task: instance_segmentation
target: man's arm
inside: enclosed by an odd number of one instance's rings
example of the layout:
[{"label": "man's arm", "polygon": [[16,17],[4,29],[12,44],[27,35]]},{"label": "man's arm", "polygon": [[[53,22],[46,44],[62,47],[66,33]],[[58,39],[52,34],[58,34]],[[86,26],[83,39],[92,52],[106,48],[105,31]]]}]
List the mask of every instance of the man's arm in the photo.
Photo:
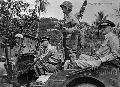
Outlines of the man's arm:
[{"label": "man's arm", "polygon": [[51,56],[51,52],[49,50],[48,52],[42,55],[41,56],[42,60],[47,61],[48,61],[49,57]]},{"label": "man's arm", "polygon": [[109,39],[110,38],[106,38],[104,42],[103,41],[103,45],[102,43],[99,49],[96,53],[98,55],[100,55],[101,52],[105,50],[102,50],[106,47],[104,46],[107,46]]},{"label": "man's arm", "polygon": [[[49,50],[47,53],[40,55],[37,56],[37,58],[40,58],[40,60],[47,61],[49,60],[47,59],[51,56],[51,52]],[[34,61],[36,61],[36,57],[35,59]]]},{"label": "man's arm", "polygon": [[72,32],[76,30],[75,27],[71,27],[73,28],[65,28],[65,30],[69,33],[74,33]]},{"label": "man's arm", "polygon": [[73,33],[76,29],[77,31],[77,26],[79,23],[78,19],[75,17],[76,16],[72,14],[70,15],[71,19],[71,24],[74,26],[70,28],[66,28],[66,29],[69,33]]}]

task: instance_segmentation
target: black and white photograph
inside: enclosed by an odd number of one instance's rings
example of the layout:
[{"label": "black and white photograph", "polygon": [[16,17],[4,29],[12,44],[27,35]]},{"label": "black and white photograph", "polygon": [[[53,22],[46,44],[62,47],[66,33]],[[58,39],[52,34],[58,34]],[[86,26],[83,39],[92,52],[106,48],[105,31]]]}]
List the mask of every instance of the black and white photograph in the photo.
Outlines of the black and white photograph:
[{"label": "black and white photograph", "polygon": [[0,0],[0,87],[120,87],[120,0]]}]

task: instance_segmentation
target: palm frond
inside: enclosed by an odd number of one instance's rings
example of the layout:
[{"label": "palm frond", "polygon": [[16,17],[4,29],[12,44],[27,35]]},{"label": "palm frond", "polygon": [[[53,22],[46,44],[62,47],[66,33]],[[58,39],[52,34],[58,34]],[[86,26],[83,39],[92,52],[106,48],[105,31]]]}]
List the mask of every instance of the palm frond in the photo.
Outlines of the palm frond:
[{"label": "palm frond", "polygon": [[85,0],[83,3],[81,9],[80,7],[80,11],[76,14],[76,16],[79,20],[81,18],[82,19],[83,14],[87,5],[87,0]]},{"label": "palm frond", "polygon": [[96,15],[95,13],[96,19],[93,23],[97,26],[102,22],[106,21],[108,16],[109,15],[105,15],[103,11],[98,12]]}]

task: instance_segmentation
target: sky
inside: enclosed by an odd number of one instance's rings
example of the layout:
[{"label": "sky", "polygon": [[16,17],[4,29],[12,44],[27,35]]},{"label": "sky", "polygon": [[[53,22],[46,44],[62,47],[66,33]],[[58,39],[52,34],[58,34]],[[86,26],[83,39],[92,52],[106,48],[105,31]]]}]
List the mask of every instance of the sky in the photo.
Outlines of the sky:
[{"label": "sky", "polygon": [[[116,14],[115,10],[112,9],[118,8],[120,4],[120,0],[86,0],[88,1],[88,5],[87,3],[86,9],[83,15],[83,17],[81,21],[84,21],[90,23],[88,24],[92,24],[96,17],[95,18],[95,14],[97,14],[97,12],[102,11],[104,11],[105,14],[107,15],[108,13],[109,17],[108,15],[108,19],[117,23],[118,21],[118,19],[112,14]],[[47,1],[51,3],[49,4],[51,5],[47,6],[47,11],[46,13],[42,13],[41,16],[42,17],[53,17],[59,19],[63,19],[63,15],[62,11],[60,7],[60,4],[64,1],[66,0],[49,0]],[[67,1],[71,1],[73,5],[73,9],[72,13],[74,14],[78,12],[79,12],[80,9],[84,1],[85,0],[69,0]],[[35,0],[22,0],[29,3],[30,4],[31,4],[29,8],[34,8],[34,6]],[[105,3],[103,4],[96,4],[94,3]]]}]

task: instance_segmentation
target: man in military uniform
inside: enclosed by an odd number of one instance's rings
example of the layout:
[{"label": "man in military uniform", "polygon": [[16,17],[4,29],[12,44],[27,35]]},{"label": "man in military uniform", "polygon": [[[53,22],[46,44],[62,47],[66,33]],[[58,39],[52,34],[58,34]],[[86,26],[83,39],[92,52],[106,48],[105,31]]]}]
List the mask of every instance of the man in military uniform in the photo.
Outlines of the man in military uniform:
[{"label": "man in military uniform", "polygon": [[11,56],[15,62],[16,65],[17,61],[17,60],[20,54],[22,54],[24,46],[23,45],[23,37],[24,39],[23,35],[18,33],[18,34],[15,35],[15,40],[16,44],[13,48],[11,54]]},{"label": "man in military uniform", "polygon": [[105,35],[105,40],[98,51],[95,53],[100,57],[102,57],[101,60],[103,62],[112,60],[116,58],[116,57],[120,57],[119,52],[119,47],[120,43],[119,45],[119,39],[117,35],[113,33],[112,29],[113,30],[112,26],[113,27],[115,27],[115,24],[112,22],[108,20],[106,22],[101,24],[99,27],[103,28],[101,29],[105,31],[103,32]]},{"label": "man in military uniform", "polygon": [[108,20],[107,21],[100,24],[99,27],[104,30],[105,35],[105,39],[99,50],[97,51],[95,56],[91,56],[83,54],[80,55],[79,59],[75,60],[71,60],[73,65],[76,66],[77,66],[83,69],[89,67],[93,67],[100,66],[100,64],[104,62],[113,60],[117,58],[118,57],[120,57],[119,52],[119,40],[118,38],[112,31],[113,28],[111,27],[115,27],[115,24],[112,22]]},{"label": "man in military uniform", "polygon": [[69,50],[69,54],[70,60],[66,60],[64,64],[64,71],[65,69],[69,69],[78,68],[73,64],[72,60],[77,60],[76,54],[70,49]]},{"label": "man in military uniform", "polygon": [[[49,42],[50,38],[46,37],[43,37],[41,41],[42,49],[42,53],[40,57],[42,59],[40,59],[43,63],[44,61],[45,66],[49,69],[49,72],[55,72],[57,70],[58,66],[58,65],[60,62],[60,60],[58,52],[55,46],[52,46]],[[39,65],[39,61],[37,64]]]},{"label": "man in military uniform", "polygon": [[65,27],[64,26],[65,31],[69,34],[67,34],[68,42],[66,45],[67,46],[73,50],[73,51],[77,51],[78,39],[78,33],[76,32],[78,28],[79,22],[77,18],[75,17],[76,16],[71,13],[72,9],[72,7],[73,7],[71,2],[69,1],[64,1],[60,6],[64,14],[64,21],[65,25],[64,23]]},{"label": "man in military uniform", "polygon": [[[22,40],[23,40],[23,35],[22,34],[17,34],[15,35],[15,43],[17,44],[13,47],[13,49],[11,50],[12,52],[11,52],[11,58],[13,61],[11,62],[9,60],[6,60],[5,64],[4,65],[8,75],[10,76],[10,79],[12,79],[12,76],[14,72],[13,70],[13,65],[16,66],[14,68],[16,68],[16,70],[18,70],[17,66],[19,66],[17,64],[18,57],[21,54],[22,51]],[[12,64],[14,64],[12,65]],[[17,71],[18,72],[18,71]]]}]

